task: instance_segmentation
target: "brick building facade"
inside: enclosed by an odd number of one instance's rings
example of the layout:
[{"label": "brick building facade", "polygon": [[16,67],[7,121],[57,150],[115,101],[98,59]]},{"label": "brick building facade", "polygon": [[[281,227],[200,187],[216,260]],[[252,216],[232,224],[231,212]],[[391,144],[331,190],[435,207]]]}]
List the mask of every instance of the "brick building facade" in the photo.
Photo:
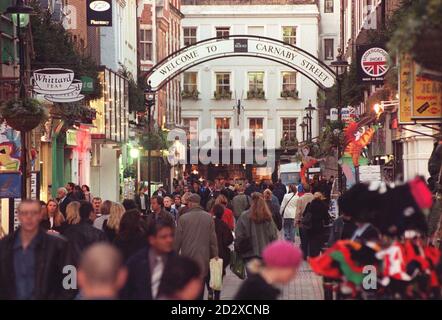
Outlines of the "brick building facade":
[{"label": "brick building facade", "polygon": [[[139,74],[143,76],[149,71],[151,67],[172,53],[180,49],[180,41],[181,37],[180,32],[183,15],[180,10],[181,0],[157,1],[158,3],[147,1],[140,1],[139,6],[138,22],[139,32],[138,36]],[[157,103],[154,112],[154,118],[158,126],[163,127],[172,128],[181,123],[180,108],[181,99],[180,96],[180,79],[177,77],[171,81],[157,93]]]}]

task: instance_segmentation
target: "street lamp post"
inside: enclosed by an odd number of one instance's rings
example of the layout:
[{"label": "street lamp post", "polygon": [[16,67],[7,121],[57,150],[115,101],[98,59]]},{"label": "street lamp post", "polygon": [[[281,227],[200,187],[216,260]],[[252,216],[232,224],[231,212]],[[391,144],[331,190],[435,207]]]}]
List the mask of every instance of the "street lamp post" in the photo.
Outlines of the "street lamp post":
[{"label": "street lamp post", "polygon": [[311,100],[309,100],[309,103],[305,110],[307,113],[308,124],[308,128],[307,137],[308,141],[312,141],[312,126],[313,112],[317,109],[311,105]]},{"label": "street lamp post", "polygon": [[304,117],[302,122],[301,122],[300,126],[302,130],[302,140],[303,142],[307,139],[305,139],[305,135],[306,127],[309,125],[307,124],[306,124],[305,120],[306,118]]},{"label": "street lamp post", "polygon": [[147,110],[148,114],[147,124],[148,128],[148,146],[149,144],[148,153],[148,199],[149,207],[150,209],[151,195],[151,141],[151,135],[152,131],[151,124],[151,116],[152,108],[155,104],[155,93],[152,89],[150,80],[145,91],[145,106]]},{"label": "street lamp post", "polygon": [[[12,20],[16,27],[16,32],[19,48],[19,63],[20,67],[19,72],[19,98],[22,100],[26,98],[25,71],[25,47],[23,35],[21,29],[27,26],[29,22],[29,17],[33,12],[32,8],[24,4],[23,0],[17,0],[15,6],[8,7],[4,14],[11,15]],[[26,131],[20,131],[21,145],[21,171],[22,175],[21,198],[26,200],[27,196],[27,146]]]},{"label": "street lamp post", "polygon": [[[336,78],[337,82],[337,95],[338,123],[341,124],[342,120],[342,78],[348,67],[348,62],[342,59],[342,52],[339,47],[337,59],[335,61],[331,62],[331,66],[335,69]],[[342,151],[342,147],[340,141],[338,141],[337,149],[338,169],[338,184],[339,190],[342,194],[343,187],[342,178],[342,168],[339,163],[339,159],[341,158]]]}]

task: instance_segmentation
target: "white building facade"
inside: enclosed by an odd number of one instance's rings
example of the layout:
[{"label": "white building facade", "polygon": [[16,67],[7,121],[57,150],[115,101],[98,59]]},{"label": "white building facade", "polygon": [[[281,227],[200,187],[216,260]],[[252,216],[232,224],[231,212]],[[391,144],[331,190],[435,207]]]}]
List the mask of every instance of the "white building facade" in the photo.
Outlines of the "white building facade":
[{"label": "white building facade", "polygon": [[112,27],[101,27],[101,63],[112,70],[116,72],[121,69],[121,64],[125,66],[129,72],[131,72],[135,79],[137,79],[137,0],[117,0],[112,2]]},{"label": "white building facade", "polygon": [[319,57],[324,63],[326,63],[329,67],[331,62],[335,60],[338,54],[338,50],[340,47],[340,21],[341,17],[340,12],[341,7],[340,4],[340,0],[320,0],[318,4],[319,8],[320,15],[319,32],[319,46],[320,50]]},{"label": "white building facade", "polygon": [[[264,139],[270,139],[265,130],[274,130],[274,141],[269,141],[267,145],[273,145],[279,150],[281,138],[286,134],[302,142],[302,131],[299,125],[306,114],[304,110],[312,100],[312,105],[316,107],[318,87],[311,81],[293,69],[269,60],[247,57],[229,57],[206,62],[187,70],[182,76],[182,114],[183,124],[189,128],[191,132],[200,132],[204,129],[250,130],[251,134],[255,136],[265,135]],[[282,0],[281,4],[237,5],[200,5],[201,1],[183,1],[182,11],[185,17],[182,21],[182,46],[217,36],[236,35],[250,35],[266,37],[290,43],[318,57],[320,51],[319,44],[319,17],[320,13],[316,4],[287,4]],[[315,111],[312,122],[312,137],[318,136],[317,115]],[[241,108],[237,108],[238,100],[241,100]]]}]

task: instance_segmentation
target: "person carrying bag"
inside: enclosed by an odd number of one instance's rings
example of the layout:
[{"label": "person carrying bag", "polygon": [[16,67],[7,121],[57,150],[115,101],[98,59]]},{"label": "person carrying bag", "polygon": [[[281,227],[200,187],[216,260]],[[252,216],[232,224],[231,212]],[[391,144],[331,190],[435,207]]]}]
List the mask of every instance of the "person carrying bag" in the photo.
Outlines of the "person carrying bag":
[{"label": "person carrying bag", "polygon": [[297,202],[299,198],[297,194],[297,188],[294,184],[289,186],[290,193],[285,194],[281,205],[281,210],[280,212],[283,218],[283,223],[284,237],[286,241],[294,242],[295,236],[295,222],[296,210]]}]

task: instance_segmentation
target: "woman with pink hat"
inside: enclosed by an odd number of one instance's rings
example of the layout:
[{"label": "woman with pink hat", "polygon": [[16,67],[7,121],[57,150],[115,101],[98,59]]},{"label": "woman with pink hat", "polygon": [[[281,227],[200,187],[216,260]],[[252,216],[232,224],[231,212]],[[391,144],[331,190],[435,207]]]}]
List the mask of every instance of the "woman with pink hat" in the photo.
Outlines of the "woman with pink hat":
[{"label": "woman with pink hat", "polygon": [[257,259],[250,262],[248,266],[249,275],[240,288],[235,297],[235,300],[276,300],[280,294],[280,290],[275,286],[289,283],[294,278],[303,258],[301,250],[291,242],[281,240],[270,243],[265,249],[262,254],[262,262]]}]

